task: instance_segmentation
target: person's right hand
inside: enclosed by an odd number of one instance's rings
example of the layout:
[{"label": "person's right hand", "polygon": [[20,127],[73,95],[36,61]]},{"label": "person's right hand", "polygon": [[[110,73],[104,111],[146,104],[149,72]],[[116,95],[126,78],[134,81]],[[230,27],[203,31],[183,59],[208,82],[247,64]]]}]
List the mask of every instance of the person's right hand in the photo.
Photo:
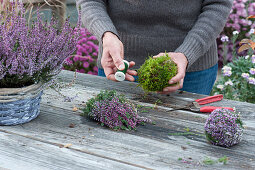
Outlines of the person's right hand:
[{"label": "person's right hand", "polygon": [[[103,51],[102,55],[101,64],[104,70],[107,79],[111,80],[116,81],[114,75],[117,70],[117,69],[122,70],[126,69],[123,61],[124,55],[124,48],[122,43],[115,34],[114,34],[110,32],[105,32],[103,36]],[[137,75],[137,72],[133,70],[128,69],[126,75],[126,80],[131,81],[135,81],[134,77],[132,77]],[[129,68],[132,68],[135,64],[136,63],[132,61],[128,64],[130,64]]]}]

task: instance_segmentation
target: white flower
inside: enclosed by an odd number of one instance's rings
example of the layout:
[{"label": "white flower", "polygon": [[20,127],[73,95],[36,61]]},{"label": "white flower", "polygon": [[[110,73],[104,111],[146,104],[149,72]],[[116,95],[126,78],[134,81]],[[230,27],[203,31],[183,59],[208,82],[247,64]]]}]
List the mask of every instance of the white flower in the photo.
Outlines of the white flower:
[{"label": "white flower", "polygon": [[218,89],[223,90],[224,89],[224,85],[222,85],[220,84],[216,86]]},{"label": "white flower", "polygon": [[249,32],[250,35],[255,33],[255,30],[253,29],[252,28]]},{"label": "white flower", "polygon": [[233,35],[238,35],[240,33],[237,31],[233,31]]},{"label": "white flower", "polygon": [[243,73],[240,75],[244,78],[248,79],[250,76],[248,73]]},{"label": "white flower", "polygon": [[229,41],[229,37],[227,36],[222,36],[221,39],[222,42],[228,42]]},{"label": "white flower", "polygon": [[224,71],[231,71],[232,69],[232,68],[228,66],[225,66],[221,69]]},{"label": "white flower", "polygon": [[232,86],[233,84],[234,83],[230,80],[229,79],[226,83],[225,81],[225,86],[229,85]]},{"label": "white flower", "polygon": [[244,59],[249,59],[249,55],[248,55],[244,57],[246,58]]}]

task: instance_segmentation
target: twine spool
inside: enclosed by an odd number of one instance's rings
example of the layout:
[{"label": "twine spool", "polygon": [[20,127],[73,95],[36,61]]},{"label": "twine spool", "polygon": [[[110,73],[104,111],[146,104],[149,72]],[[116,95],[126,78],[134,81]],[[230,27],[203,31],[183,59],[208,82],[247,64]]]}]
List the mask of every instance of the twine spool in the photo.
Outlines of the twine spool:
[{"label": "twine spool", "polygon": [[129,62],[125,60],[123,60],[125,67],[125,69],[123,70],[117,70],[117,72],[115,74],[115,79],[118,81],[124,81],[125,79],[125,75],[129,67]]},{"label": "twine spool", "polygon": [[26,87],[20,88],[4,88],[0,89],[0,125],[15,125],[25,123],[30,121],[36,118],[39,114],[39,112],[41,97],[43,93],[43,85],[40,83],[36,84],[34,84]]}]

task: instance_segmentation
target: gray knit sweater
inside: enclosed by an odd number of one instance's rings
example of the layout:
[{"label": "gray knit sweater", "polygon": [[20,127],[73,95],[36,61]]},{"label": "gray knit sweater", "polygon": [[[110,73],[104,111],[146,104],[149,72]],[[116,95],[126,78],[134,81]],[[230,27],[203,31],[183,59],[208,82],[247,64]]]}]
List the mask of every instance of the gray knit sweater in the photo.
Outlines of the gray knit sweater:
[{"label": "gray knit sweater", "polygon": [[[136,62],[136,69],[140,66],[149,55],[156,55],[161,52],[182,52],[187,58],[189,62],[187,72],[197,71],[206,69],[216,64],[218,60],[217,51],[216,39],[220,32],[222,31],[232,6],[233,0],[76,0],[78,6],[81,6],[82,17],[82,21],[87,29],[92,32],[100,41],[104,32],[109,31],[119,36],[124,45],[124,56],[126,60],[130,61],[132,60]],[[101,68],[102,43],[100,42],[98,66]]]}]

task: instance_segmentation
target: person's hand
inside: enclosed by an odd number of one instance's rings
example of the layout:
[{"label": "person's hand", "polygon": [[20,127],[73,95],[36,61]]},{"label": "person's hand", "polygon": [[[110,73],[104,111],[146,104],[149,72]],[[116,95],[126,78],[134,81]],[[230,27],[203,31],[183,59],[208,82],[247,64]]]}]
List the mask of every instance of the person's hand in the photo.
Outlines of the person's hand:
[{"label": "person's hand", "polygon": [[[124,55],[124,48],[122,43],[115,34],[114,34],[110,32],[106,32],[103,36],[103,51],[102,55],[101,64],[104,70],[107,79],[111,80],[116,81],[114,75],[117,70],[117,69],[122,70],[126,69],[123,61]],[[137,76],[137,72],[133,70],[128,69],[126,75],[126,80],[131,81],[135,81],[135,80],[133,76]],[[129,64],[129,68],[132,68],[135,64],[135,62],[131,61]]]},{"label": "person's hand", "polygon": [[[182,88],[183,86],[184,79],[187,65],[188,65],[188,61],[185,55],[181,53],[179,53],[169,52],[168,54],[171,58],[177,65],[178,69],[178,72],[176,76],[174,76],[170,81],[169,79],[169,84],[173,84],[177,83],[177,84],[173,86],[165,87],[163,90],[163,92],[158,92],[162,94],[167,94],[175,91]],[[153,57],[154,58],[161,57],[159,56],[165,55],[165,53],[161,53]]]}]

